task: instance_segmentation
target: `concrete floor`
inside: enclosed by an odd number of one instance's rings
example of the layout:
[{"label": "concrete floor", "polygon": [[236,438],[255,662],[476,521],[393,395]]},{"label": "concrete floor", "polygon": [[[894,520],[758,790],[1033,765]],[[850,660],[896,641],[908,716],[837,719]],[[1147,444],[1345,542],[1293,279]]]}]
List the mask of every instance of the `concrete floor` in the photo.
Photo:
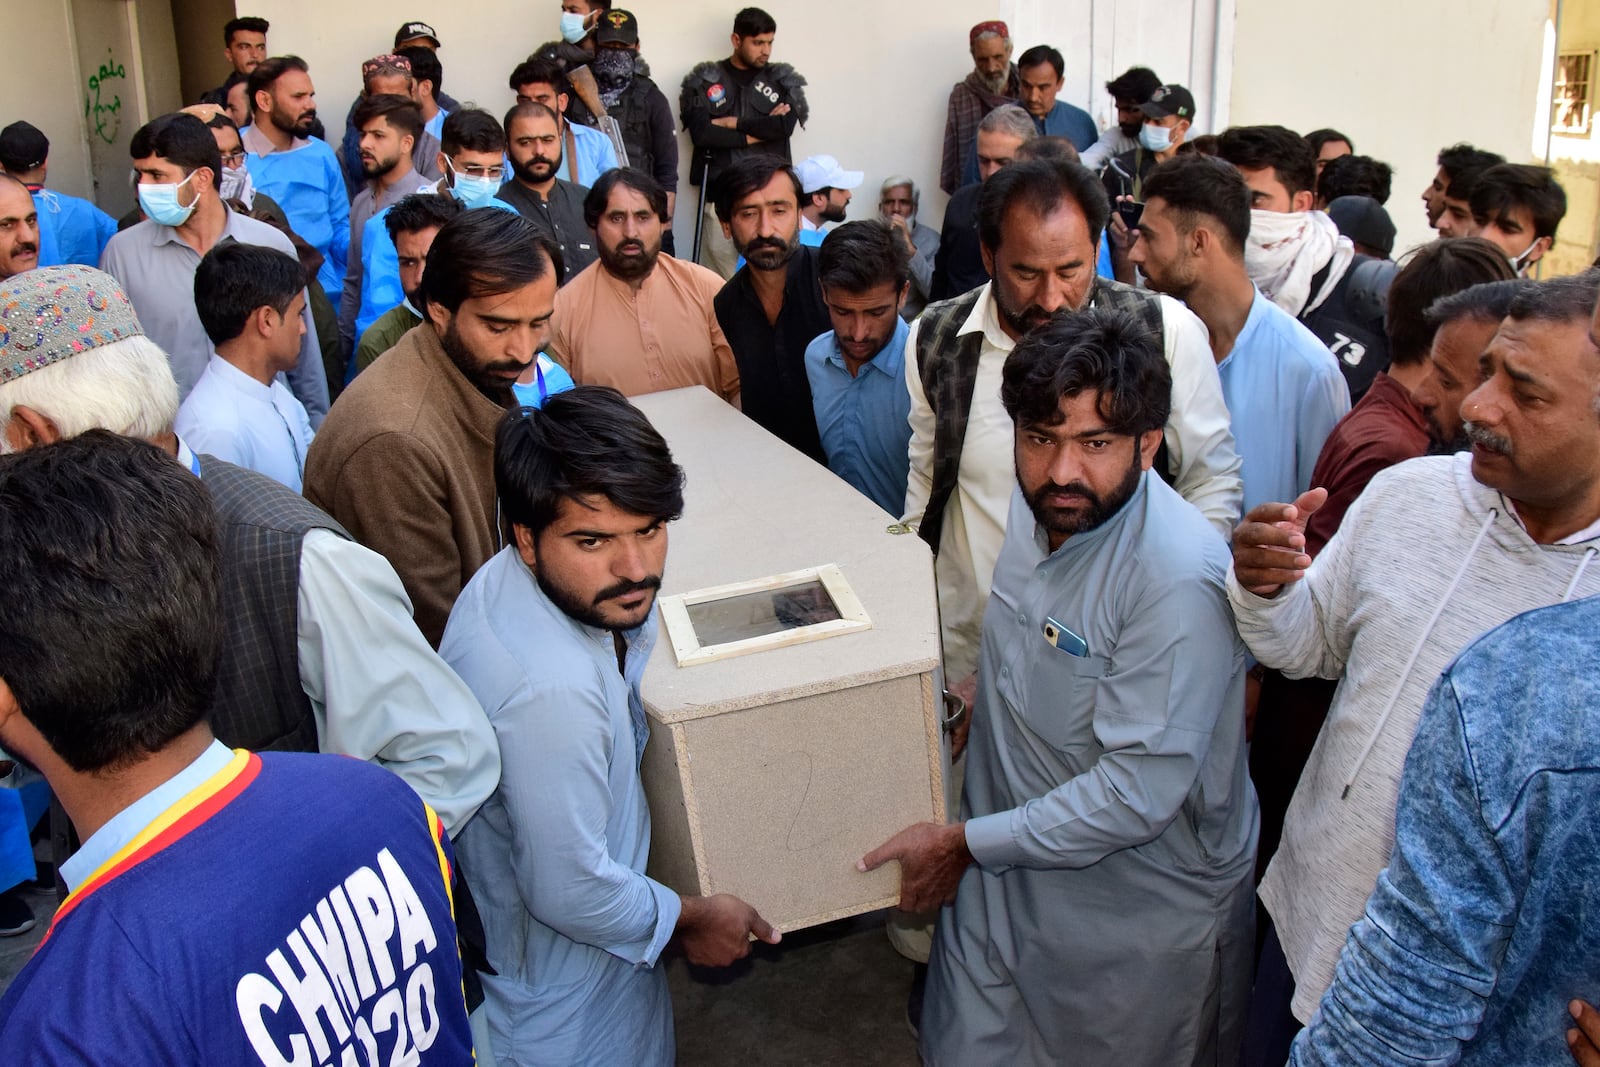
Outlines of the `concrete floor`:
[{"label": "concrete floor", "polygon": [[[878,912],[787,935],[780,946],[755,945],[751,958],[723,971],[693,968],[679,955],[667,964],[677,1024],[678,1062],[686,1067],[741,1067],[757,1063],[770,1067],[850,1064],[859,1067],[915,1067],[919,1060],[905,1021],[905,1003],[913,966],[890,947],[883,930],[883,913]],[[0,940],[0,993],[21,969],[46,931],[55,900],[53,893],[41,890],[28,893],[38,922],[28,934]]]}]

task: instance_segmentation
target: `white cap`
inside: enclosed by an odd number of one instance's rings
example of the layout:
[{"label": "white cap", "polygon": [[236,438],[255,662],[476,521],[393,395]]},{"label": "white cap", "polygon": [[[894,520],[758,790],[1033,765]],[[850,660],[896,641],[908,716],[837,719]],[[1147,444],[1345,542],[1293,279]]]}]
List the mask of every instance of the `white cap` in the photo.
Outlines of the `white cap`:
[{"label": "white cap", "polygon": [[826,188],[855,189],[864,181],[864,172],[843,170],[835,157],[828,155],[817,155],[805,159],[795,169],[801,183],[803,192],[807,194]]}]

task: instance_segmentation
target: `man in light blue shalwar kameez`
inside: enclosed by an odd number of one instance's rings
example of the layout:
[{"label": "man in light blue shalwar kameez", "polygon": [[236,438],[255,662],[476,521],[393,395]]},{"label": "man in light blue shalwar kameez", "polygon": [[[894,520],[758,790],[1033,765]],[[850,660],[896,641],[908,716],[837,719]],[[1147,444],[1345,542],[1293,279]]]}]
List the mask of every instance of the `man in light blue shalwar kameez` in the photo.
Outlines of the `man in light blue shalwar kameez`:
[{"label": "man in light blue shalwar kameez", "polygon": [[960,824],[912,826],[863,859],[866,866],[899,859],[904,909],[948,903],[939,916],[921,1020],[921,1053],[930,1067],[980,1063],[1165,1067],[1236,1062],[1250,975],[1257,806],[1246,770],[1243,712],[1244,649],[1236,634],[1225,594],[1229,550],[1203,516],[1151,471],[1170,404],[1170,377],[1158,343],[1136,320],[1107,308],[1061,315],[1020,342],[1005,364],[1001,397],[1015,423],[1018,484],[986,611]]}]

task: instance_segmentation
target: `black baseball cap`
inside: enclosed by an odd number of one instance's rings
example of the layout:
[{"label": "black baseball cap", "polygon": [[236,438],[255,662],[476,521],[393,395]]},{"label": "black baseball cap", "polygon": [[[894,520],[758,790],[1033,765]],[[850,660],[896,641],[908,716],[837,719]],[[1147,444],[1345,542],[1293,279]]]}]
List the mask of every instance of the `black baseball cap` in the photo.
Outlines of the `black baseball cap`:
[{"label": "black baseball cap", "polygon": [[0,130],[0,164],[7,172],[26,173],[47,161],[49,142],[45,135],[30,123],[19,120]]},{"label": "black baseball cap", "polygon": [[1193,96],[1185,87],[1175,84],[1168,84],[1157,88],[1148,101],[1141,105],[1141,111],[1146,117],[1160,119],[1170,116],[1192,120],[1195,113],[1195,105]]},{"label": "black baseball cap", "polygon": [[1396,227],[1382,205],[1375,198],[1351,195],[1336,198],[1327,205],[1327,212],[1341,233],[1353,241],[1377,250],[1385,256],[1391,255],[1396,239]]},{"label": "black baseball cap", "polygon": [[631,12],[620,9],[613,9],[601,14],[595,32],[595,43],[601,45],[611,43],[619,43],[627,45],[637,45],[639,41],[638,22]]},{"label": "black baseball cap", "polygon": [[424,38],[431,41],[436,49],[442,46],[436,32],[432,26],[424,22],[418,21],[404,23],[396,32],[394,40],[394,47],[399,48],[403,42],[420,38]]}]

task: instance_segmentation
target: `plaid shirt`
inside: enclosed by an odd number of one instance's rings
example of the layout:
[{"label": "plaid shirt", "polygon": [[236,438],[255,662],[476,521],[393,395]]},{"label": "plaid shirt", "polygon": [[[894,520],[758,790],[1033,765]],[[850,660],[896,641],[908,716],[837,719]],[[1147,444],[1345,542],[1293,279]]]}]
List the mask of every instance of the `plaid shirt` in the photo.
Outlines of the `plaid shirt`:
[{"label": "plaid shirt", "polygon": [[962,185],[961,178],[975,149],[975,141],[978,125],[985,115],[1002,104],[1014,103],[1019,93],[1019,77],[1014,63],[1009,69],[1003,94],[992,94],[974,71],[961,82],[954,85],[950,93],[944,138],[939,187],[948,194],[952,194]]}]

